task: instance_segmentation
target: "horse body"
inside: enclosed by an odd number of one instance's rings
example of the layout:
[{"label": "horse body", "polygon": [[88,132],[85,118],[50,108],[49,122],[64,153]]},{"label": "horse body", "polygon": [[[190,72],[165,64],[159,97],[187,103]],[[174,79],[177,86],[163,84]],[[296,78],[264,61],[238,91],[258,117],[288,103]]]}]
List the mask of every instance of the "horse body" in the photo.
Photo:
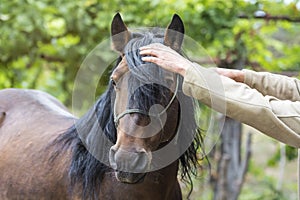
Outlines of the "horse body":
[{"label": "horse body", "polygon": [[47,146],[52,140],[71,126],[75,118],[55,99],[51,96],[43,92],[31,90],[7,89],[0,91],[0,110],[2,118],[0,126],[0,199],[52,199],[55,197],[62,197],[67,195],[67,170],[70,160],[70,154],[66,152],[65,159],[52,165],[48,164],[52,151]]}]

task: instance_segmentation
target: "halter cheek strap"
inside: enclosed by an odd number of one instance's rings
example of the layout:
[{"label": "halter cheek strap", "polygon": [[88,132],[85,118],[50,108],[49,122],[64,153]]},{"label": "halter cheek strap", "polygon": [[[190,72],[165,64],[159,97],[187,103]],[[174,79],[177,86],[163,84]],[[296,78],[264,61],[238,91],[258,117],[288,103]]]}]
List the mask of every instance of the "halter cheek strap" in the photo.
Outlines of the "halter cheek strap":
[{"label": "halter cheek strap", "polygon": [[160,118],[162,114],[164,114],[170,107],[174,101],[178,92],[179,82],[179,75],[177,75],[176,78],[176,85],[175,90],[171,99],[168,104],[161,112],[157,114],[153,113],[149,113],[140,109],[128,109],[121,113],[117,115],[116,108],[116,102],[114,105],[114,122],[116,127],[118,127],[119,123],[119,120],[123,117],[128,114],[137,113],[141,114],[146,115],[157,118]]}]

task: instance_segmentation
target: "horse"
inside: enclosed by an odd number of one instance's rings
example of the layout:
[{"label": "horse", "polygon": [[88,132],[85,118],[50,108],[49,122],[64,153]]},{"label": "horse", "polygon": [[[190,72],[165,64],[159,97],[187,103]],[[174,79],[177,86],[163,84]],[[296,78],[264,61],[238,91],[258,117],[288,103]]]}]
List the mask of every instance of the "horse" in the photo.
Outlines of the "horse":
[{"label": "horse", "polygon": [[183,94],[182,89],[182,77],[164,70],[156,65],[142,62],[137,49],[141,46],[156,42],[164,43],[179,52],[183,41],[184,26],[180,17],[175,14],[165,32],[157,31],[142,33],[132,33],[128,30],[119,13],[114,16],[111,24],[112,46],[120,55],[111,74],[107,89],[85,115],[80,118],[73,116],[64,105],[50,95],[41,91],[26,89],[5,89],[0,91],[0,199],[110,199],[182,199],[182,194],[178,178],[192,187],[191,175],[196,174],[199,163],[197,154],[202,145],[202,136],[197,124],[195,109],[196,104],[193,99]]}]

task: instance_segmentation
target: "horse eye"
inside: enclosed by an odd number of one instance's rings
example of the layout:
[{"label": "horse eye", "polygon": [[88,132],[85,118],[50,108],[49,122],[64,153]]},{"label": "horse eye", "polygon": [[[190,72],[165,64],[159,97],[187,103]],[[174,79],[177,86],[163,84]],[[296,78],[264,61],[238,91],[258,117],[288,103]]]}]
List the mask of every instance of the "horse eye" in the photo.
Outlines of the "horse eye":
[{"label": "horse eye", "polygon": [[111,80],[111,84],[114,86],[116,86],[116,82],[112,79]]}]

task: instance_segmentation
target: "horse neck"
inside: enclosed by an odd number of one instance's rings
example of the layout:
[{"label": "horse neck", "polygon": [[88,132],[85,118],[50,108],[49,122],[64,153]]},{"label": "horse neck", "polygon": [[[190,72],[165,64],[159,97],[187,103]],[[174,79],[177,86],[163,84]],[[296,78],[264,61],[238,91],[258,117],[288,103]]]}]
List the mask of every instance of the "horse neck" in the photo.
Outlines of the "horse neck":
[{"label": "horse neck", "polygon": [[166,180],[170,180],[177,181],[177,177],[179,166],[179,161],[177,160],[175,161],[169,165],[163,168],[153,172],[149,172],[149,176],[151,177],[152,176],[157,179]]}]

